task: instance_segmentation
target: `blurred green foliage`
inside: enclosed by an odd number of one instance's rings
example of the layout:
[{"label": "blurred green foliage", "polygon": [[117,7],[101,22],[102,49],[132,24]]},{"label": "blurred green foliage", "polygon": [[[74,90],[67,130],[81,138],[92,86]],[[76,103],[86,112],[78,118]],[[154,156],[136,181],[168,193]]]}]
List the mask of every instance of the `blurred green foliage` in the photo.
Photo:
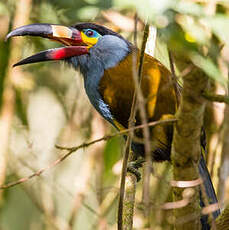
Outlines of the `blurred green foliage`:
[{"label": "blurred green foliage", "polygon": [[[9,151],[6,182],[28,175],[41,168],[50,164],[53,160],[58,158],[62,152],[55,149],[55,143],[60,143],[65,146],[75,146],[89,140],[97,130],[93,130],[92,123],[94,113],[85,94],[81,77],[66,65],[58,63],[51,62],[31,65],[23,67],[23,76],[16,88],[16,108]],[[229,26],[228,5],[227,1],[219,1],[214,15],[206,13],[205,5],[189,1],[167,0],[158,1],[108,0],[86,0],[82,1],[70,0],[61,1],[57,0],[33,0],[30,23],[50,23],[70,25],[80,21],[97,21],[107,24],[101,15],[101,10],[112,9],[132,15],[137,11],[139,17],[158,27],[158,38],[155,56],[161,60],[165,65],[169,66],[167,51],[167,44],[172,51],[184,53],[189,56],[193,63],[203,69],[211,78],[225,86],[227,82],[217,62],[219,55],[217,48],[207,59],[203,51],[203,47],[218,46],[229,41]],[[4,200],[0,212],[0,228],[5,230],[46,229],[66,229],[76,197],[76,193],[80,186],[78,181],[85,175],[84,168],[94,149],[92,148],[82,149],[53,169],[48,171],[40,179],[36,178],[24,184],[6,191],[4,195]],[[113,186],[118,184],[119,177],[111,170],[121,158],[123,138],[117,137],[106,142],[102,153],[103,161],[98,163],[96,156],[94,160],[97,164],[101,164],[102,172],[96,166],[93,166],[90,179],[85,194],[83,204],[75,218],[74,229],[94,229],[98,226],[100,199],[102,189],[104,199],[110,191],[118,193],[118,187]],[[11,29],[17,0],[0,0],[0,96],[2,94],[10,52],[10,41],[4,42],[4,37]],[[57,44],[45,39],[33,38],[23,38],[24,42],[22,53],[22,58],[42,50],[57,47]],[[117,203],[117,198],[105,214],[108,229],[115,229],[116,212],[114,208]],[[108,125],[101,122],[101,126],[108,132],[114,131]],[[132,39],[133,33],[125,32],[126,35]],[[214,43],[209,33],[212,31],[215,38]],[[155,224],[157,218],[155,213]]]}]

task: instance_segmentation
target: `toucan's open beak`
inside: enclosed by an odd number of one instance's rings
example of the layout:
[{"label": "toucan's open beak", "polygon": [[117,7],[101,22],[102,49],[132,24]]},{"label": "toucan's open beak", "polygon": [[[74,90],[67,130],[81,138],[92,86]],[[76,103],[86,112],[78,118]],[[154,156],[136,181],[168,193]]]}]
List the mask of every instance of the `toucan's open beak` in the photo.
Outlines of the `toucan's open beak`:
[{"label": "toucan's open beak", "polygon": [[88,53],[89,47],[84,44],[82,40],[81,32],[73,27],[68,27],[59,25],[43,24],[32,24],[30,25],[22,26],[12,31],[6,36],[6,40],[12,37],[17,36],[26,36],[24,35],[37,36],[47,38],[61,43],[69,47],[64,47],[43,51],[27,58],[22,60],[14,65],[15,66],[32,63],[46,61],[55,60],[59,60],[69,58],[75,56],[79,56]]}]

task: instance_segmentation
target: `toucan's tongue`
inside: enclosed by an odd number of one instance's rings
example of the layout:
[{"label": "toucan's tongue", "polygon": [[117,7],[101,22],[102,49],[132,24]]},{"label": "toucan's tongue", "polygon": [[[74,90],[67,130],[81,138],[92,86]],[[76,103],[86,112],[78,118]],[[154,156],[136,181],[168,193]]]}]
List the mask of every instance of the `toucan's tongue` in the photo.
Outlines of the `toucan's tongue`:
[{"label": "toucan's tongue", "polygon": [[52,40],[57,41],[63,44],[69,46],[60,48],[46,50],[41,52],[22,60],[14,65],[15,66],[32,63],[46,61],[55,60],[59,60],[71,57],[80,55],[87,54],[89,49],[87,46],[82,46],[84,45],[82,41],[81,32],[73,27],[68,27],[59,25],[43,24],[33,24],[29,25],[23,26],[12,31],[7,35],[6,39],[16,36],[27,36],[25,35],[33,36],[37,36],[51,39]]}]

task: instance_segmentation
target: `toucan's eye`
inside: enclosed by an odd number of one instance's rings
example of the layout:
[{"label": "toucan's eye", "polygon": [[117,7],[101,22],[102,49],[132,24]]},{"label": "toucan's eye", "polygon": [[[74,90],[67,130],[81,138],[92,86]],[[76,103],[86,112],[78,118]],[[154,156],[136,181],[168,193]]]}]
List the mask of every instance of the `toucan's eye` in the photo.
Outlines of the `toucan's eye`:
[{"label": "toucan's eye", "polygon": [[101,36],[99,33],[94,30],[91,29],[87,29],[83,31],[87,37],[93,38],[97,38]]},{"label": "toucan's eye", "polygon": [[92,37],[94,35],[94,31],[90,30],[88,30],[87,32],[86,30],[86,34],[88,37]]}]

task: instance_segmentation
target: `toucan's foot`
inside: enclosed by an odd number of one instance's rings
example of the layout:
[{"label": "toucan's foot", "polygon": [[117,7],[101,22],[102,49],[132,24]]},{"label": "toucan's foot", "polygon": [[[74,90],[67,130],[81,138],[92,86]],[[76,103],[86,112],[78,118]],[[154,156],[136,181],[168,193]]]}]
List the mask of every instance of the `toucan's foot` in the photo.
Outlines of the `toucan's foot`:
[{"label": "toucan's foot", "polygon": [[129,162],[127,167],[127,171],[135,175],[137,179],[137,181],[138,183],[141,179],[141,173],[137,170],[142,167],[142,166],[145,161],[143,158],[138,158],[137,160]]},{"label": "toucan's foot", "polygon": [[[132,166],[130,165],[132,164],[128,165],[127,170],[129,172],[135,175],[137,179],[137,181],[138,183],[141,179],[141,173],[137,170],[139,169],[137,169]],[[131,161],[130,163],[132,163]]]}]

